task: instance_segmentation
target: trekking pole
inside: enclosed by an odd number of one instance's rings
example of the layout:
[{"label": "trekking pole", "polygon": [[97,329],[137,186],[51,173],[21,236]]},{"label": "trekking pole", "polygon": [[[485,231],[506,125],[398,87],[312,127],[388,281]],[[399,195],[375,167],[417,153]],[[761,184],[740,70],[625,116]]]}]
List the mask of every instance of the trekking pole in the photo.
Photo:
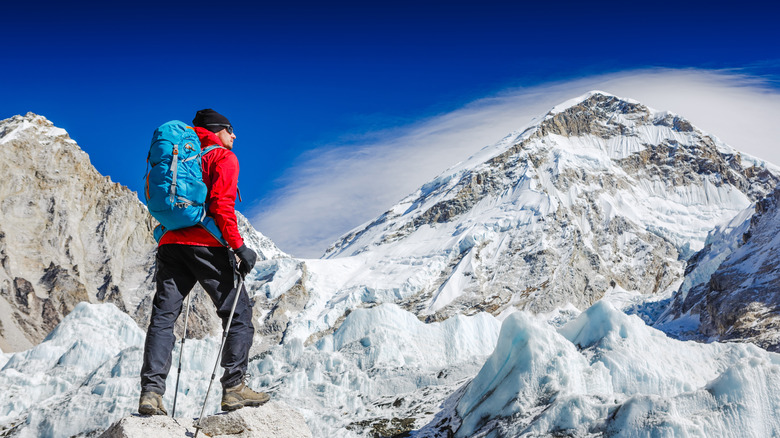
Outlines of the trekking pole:
[{"label": "trekking pole", "polygon": [[175,388],[172,413],[171,417],[175,419],[176,405],[178,393],[179,381],[181,375],[183,350],[186,337],[187,329],[188,316],[190,309],[190,305],[193,293],[192,291],[188,296],[186,307],[185,316],[183,335],[182,335],[178,365],[178,370]]},{"label": "trekking pole", "polygon": [[223,332],[223,335],[217,358],[203,404],[197,423],[195,424],[196,432],[193,438],[197,438],[200,429],[199,425],[203,415],[208,398],[216,373],[227,336],[229,330],[232,322],[233,316],[243,285],[244,277],[239,275],[239,281],[236,290],[236,294],[228,321],[226,327]]}]

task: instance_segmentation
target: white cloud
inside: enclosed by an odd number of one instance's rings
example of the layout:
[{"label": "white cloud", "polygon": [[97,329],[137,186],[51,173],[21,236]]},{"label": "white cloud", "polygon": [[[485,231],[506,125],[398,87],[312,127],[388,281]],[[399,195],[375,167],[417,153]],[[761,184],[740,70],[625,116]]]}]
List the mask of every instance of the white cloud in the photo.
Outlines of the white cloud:
[{"label": "white cloud", "polygon": [[635,99],[655,109],[671,111],[685,117],[702,130],[716,136],[736,149],[780,165],[780,92],[758,78],[733,72],[690,70],[653,69],[609,74],[569,81],[508,90],[497,95],[476,101],[458,110],[402,127],[372,134],[370,141],[348,146],[334,146],[310,152],[287,174],[280,189],[262,203],[264,209],[251,213],[254,225],[287,252],[300,257],[317,257],[340,236],[362,223],[372,220],[418,187],[485,146],[495,143],[509,133],[527,125],[535,117],[541,116],[557,104],[597,88],[621,97]]}]

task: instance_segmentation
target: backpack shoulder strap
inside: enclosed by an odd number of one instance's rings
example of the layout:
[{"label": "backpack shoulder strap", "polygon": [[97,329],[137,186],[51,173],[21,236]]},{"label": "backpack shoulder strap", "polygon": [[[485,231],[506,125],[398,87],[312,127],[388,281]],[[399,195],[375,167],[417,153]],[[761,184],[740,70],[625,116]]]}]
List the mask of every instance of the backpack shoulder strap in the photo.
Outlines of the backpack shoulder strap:
[{"label": "backpack shoulder strap", "polygon": [[218,148],[220,148],[223,146],[216,145],[212,145],[207,147],[201,151],[201,156],[204,156],[211,151]]}]

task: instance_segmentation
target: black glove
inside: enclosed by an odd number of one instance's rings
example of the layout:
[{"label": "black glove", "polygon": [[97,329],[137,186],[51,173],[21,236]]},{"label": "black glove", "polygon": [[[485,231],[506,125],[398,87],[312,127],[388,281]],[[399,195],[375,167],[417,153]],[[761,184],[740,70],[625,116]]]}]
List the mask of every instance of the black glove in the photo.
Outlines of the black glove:
[{"label": "black glove", "polygon": [[257,254],[251,249],[244,244],[242,246],[234,251],[240,260],[238,267],[238,271],[242,278],[246,276],[253,268],[257,260]]}]

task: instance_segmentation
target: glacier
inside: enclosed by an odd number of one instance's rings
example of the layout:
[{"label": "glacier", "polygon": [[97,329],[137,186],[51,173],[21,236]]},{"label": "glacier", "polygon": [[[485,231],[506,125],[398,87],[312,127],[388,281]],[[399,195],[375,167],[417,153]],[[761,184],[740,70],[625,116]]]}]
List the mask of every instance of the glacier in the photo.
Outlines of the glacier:
[{"label": "glacier", "polygon": [[[496,344],[500,322],[488,314],[455,317],[439,323],[426,324],[394,304],[384,304],[374,308],[354,310],[334,334],[307,348],[297,340],[279,347],[269,354],[252,358],[249,365],[250,383],[271,393],[275,400],[283,401],[303,413],[316,436],[361,436],[347,427],[376,410],[371,401],[388,396],[394,402],[401,395],[434,384],[452,383],[472,376]],[[20,437],[65,437],[106,429],[115,421],[136,410],[139,391],[139,372],[142,362],[144,334],[130,317],[111,304],[85,304],[79,304],[41,344],[24,352],[3,355],[4,365],[0,371],[0,435]],[[194,418],[199,414],[219,344],[218,338],[185,341],[176,416]],[[166,383],[169,389],[163,402],[170,409],[172,404],[180,342],[173,351],[174,365]],[[219,394],[211,393],[206,414],[218,413]]]},{"label": "glacier", "polygon": [[[723,436],[762,437],[780,433],[780,419],[771,413],[780,411],[780,356],[750,344],[730,343],[706,344],[676,340],[645,324],[639,317],[624,313],[604,299],[582,313],[535,315],[521,310],[507,315],[503,322],[485,313],[426,324],[393,303],[353,311],[336,332],[307,347],[295,340],[250,361],[251,383],[302,413],[315,437],[366,437],[364,421],[381,415],[401,420],[415,414],[413,437],[480,437],[565,435],[570,436]],[[0,371],[0,435],[19,437],[66,437],[105,429],[137,408],[138,380],[144,335],[132,319],[112,305],[81,303],[42,344],[30,350],[1,356],[6,363]],[[198,415],[218,346],[217,338],[185,342],[184,366],[177,403],[177,416],[192,418]],[[206,413],[217,413],[219,396],[212,393]],[[165,394],[165,406],[172,407],[173,390]],[[174,366],[167,384],[172,390],[176,373]]]}]

